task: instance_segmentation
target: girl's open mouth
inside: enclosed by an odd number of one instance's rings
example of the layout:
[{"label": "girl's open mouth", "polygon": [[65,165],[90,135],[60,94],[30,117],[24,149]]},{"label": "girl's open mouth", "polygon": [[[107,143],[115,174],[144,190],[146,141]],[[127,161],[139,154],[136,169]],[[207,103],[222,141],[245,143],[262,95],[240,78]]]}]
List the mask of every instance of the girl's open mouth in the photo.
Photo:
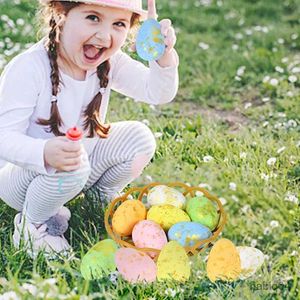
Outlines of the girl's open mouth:
[{"label": "girl's open mouth", "polygon": [[105,50],[107,48],[103,47],[102,48],[98,47],[95,47],[97,46],[87,44],[83,46],[83,50],[85,59],[89,62],[92,63],[96,62],[100,58],[102,54]]}]

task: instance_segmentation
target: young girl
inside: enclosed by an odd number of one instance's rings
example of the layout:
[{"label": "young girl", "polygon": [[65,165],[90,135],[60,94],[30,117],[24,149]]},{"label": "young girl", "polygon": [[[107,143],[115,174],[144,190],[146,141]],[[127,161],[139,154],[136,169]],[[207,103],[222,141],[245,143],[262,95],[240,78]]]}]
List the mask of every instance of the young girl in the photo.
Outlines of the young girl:
[{"label": "young girl", "polygon": [[[69,210],[63,205],[72,199],[82,191],[86,193],[92,189],[97,190],[101,198],[109,201],[128,184],[138,177],[154,155],[156,144],[152,133],[148,127],[137,121],[121,121],[109,125],[104,123],[111,89],[133,98],[151,104],[161,104],[169,102],[175,97],[178,87],[178,56],[174,48],[176,37],[170,19],[161,20],[161,30],[165,39],[166,51],[160,59],[149,63],[149,69],[120,50],[124,44],[130,30],[142,19],[156,17],[156,13],[154,0],[148,2],[148,12],[142,9],[141,0],[94,0],[58,1],[40,0],[42,7],[41,13],[45,16],[48,26],[48,31],[44,38],[27,50],[13,59],[5,68],[0,79],[0,158],[5,163],[0,170],[0,198],[18,212],[14,220],[15,229],[13,239],[15,247],[19,247],[22,239],[29,254],[34,257],[42,248],[46,253],[61,253],[72,249],[60,230],[50,229],[52,219],[60,215],[67,220],[71,217]],[[75,126],[83,131],[82,143],[69,141],[65,135],[68,129]]]}]

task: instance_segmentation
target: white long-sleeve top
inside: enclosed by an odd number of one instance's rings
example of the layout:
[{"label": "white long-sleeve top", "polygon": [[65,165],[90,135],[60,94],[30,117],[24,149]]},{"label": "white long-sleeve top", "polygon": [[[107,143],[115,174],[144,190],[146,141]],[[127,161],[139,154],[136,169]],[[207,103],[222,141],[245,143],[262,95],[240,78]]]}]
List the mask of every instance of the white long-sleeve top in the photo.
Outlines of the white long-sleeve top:
[{"label": "white long-sleeve top", "polygon": [[[27,50],[13,58],[6,66],[0,77],[0,168],[9,162],[30,170],[36,171],[42,174],[54,173],[55,169],[45,167],[44,156],[44,148],[47,140],[53,138],[55,134],[46,132],[47,127],[36,124],[38,118],[48,119],[50,115],[52,88],[50,77],[51,69],[43,39]],[[174,98],[178,89],[178,64],[164,68],[154,61],[149,63],[149,68],[131,58],[120,50],[110,58],[111,68],[109,74],[109,82],[105,93],[102,98],[100,113],[101,119],[104,123],[107,112],[111,88],[112,89],[136,100],[155,105],[171,102]],[[61,77],[64,84],[60,85],[61,89],[57,96],[58,100],[57,104],[64,124],[59,130],[65,132],[71,127],[76,126],[83,129],[83,118],[82,113],[98,92],[99,88],[99,80],[95,70],[88,71],[84,81],[76,80],[60,71]],[[88,154],[92,152],[99,137],[89,138],[83,137],[83,144]]]}]

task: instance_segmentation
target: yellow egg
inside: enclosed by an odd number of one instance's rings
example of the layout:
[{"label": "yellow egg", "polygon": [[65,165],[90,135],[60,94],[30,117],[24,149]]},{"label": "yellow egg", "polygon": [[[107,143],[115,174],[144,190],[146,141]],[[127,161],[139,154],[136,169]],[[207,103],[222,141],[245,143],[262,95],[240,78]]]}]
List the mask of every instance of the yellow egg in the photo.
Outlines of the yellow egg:
[{"label": "yellow egg", "polygon": [[239,254],[237,249],[233,243],[230,240],[222,238],[214,244],[209,254],[207,264],[207,270],[208,278],[214,283],[218,278],[225,281],[231,281],[237,279],[241,272],[241,263]]},{"label": "yellow egg", "polygon": [[168,280],[172,279],[183,282],[189,279],[191,270],[189,259],[184,249],[178,242],[174,241],[170,241],[163,247],[158,258],[157,263],[157,276],[158,280]]},{"label": "yellow egg", "polygon": [[133,228],[137,222],[138,222],[145,219],[147,214],[146,209],[142,202],[138,200],[126,200],[118,207],[113,216],[112,221],[112,225],[113,229],[116,233],[120,235],[125,236],[131,235]]},{"label": "yellow egg", "polygon": [[147,215],[147,220],[151,220],[159,224],[164,230],[168,230],[175,224],[179,222],[187,221],[191,221],[188,215],[182,210],[172,205],[156,205],[152,207],[151,207]]},{"label": "yellow egg", "polygon": [[182,193],[175,189],[164,185],[157,185],[150,190],[147,196],[147,202],[150,206],[167,204],[175,206],[179,208],[183,208],[185,207],[186,199],[184,195]]}]

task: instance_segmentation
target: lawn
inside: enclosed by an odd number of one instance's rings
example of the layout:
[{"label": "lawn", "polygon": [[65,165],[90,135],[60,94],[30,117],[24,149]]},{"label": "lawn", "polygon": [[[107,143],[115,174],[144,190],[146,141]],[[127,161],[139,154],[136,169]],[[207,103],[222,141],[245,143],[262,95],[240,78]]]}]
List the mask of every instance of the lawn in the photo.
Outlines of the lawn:
[{"label": "lawn", "polygon": [[[0,202],[0,294],[2,299],[40,299],[252,299],[299,299],[299,277],[300,218],[299,197],[300,165],[299,159],[300,141],[300,2],[296,0],[257,0],[253,1],[241,0],[216,1],[208,0],[159,0],[157,5],[160,18],[171,18],[177,33],[177,48],[180,58],[180,87],[175,100],[171,103],[161,106],[151,106],[133,101],[113,92],[108,117],[109,122],[121,120],[140,120],[149,126],[154,133],[157,141],[157,150],[151,163],[131,186],[140,186],[156,181],[165,182],[181,181],[194,186],[202,186],[221,199],[228,217],[222,236],[231,240],[237,245],[255,246],[265,253],[265,263],[255,275],[244,281],[210,283],[205,270],[205,261],[208,251],[193,258],[192,276],[186,284],[180,284],[174,282],[130,285],[122,279],[111,276],[101,280],[85,281],[79,271],[81,258],[92,245],[106,236],[99,207],[95,207],[84,198],[73,199],[68,205],[73,214],[67,236],[77,255],[69,260],[47,261],[42,255],[34,262],[22,251],[15,251],[12,246],[13,219],[15,212]],[[9,60],[36,41],[37,26],[34,18],[36,1],[0,0],[0,72]]]}]

